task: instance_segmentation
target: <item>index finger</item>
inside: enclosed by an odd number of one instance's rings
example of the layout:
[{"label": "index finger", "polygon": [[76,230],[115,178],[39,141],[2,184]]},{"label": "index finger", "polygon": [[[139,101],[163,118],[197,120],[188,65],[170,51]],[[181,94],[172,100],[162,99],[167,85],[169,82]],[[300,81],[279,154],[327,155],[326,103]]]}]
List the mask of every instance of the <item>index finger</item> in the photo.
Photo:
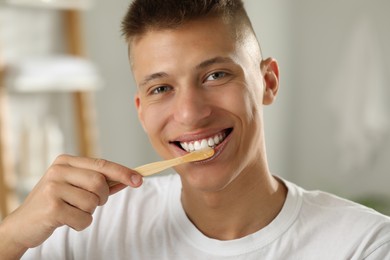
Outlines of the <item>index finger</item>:
[{"label": "index finger", "polygon": [[59,156],[55,162],[59,164],[67,164],[73,167],[88,169],[98,172],[104,175],[108,181],[112,181],[121,183],[128,186],[135,187],[139,187],[142,183],[142,176],[135,171],[127,167],[114,162],[99,158],[78,157],[74,156]]}]

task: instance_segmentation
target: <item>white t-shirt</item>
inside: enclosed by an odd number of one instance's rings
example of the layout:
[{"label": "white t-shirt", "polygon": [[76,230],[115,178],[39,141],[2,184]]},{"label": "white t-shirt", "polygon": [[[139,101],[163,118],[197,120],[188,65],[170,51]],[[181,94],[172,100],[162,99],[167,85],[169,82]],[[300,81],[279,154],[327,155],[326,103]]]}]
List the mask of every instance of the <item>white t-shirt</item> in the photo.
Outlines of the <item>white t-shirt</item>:
[{"label": "white t-shirt", "polygon": [[28,251],[22,259],[80,259],[85,260],[150,259],[183,259],[224,259],[269,259],[276,260],[297,259],[301,260],[310,259],[378,259],[382,260],[390,259],[390,218],[382,215],[372,210],[354,203],[320,191],[307,191],[287,181],[284,181],[288,189],[287,199],[279,215],[266,227],[250,235],[236,240],[224,241],[209,238],[201,233],[187,218],[180,201],[181,184],[178,174],[145,179],[144,185],[138,189],[128,188],[110,197],[106,205],[97,209],[92,225],[82,232],[77,232],[67,227],[60,228],[41,246]]}]

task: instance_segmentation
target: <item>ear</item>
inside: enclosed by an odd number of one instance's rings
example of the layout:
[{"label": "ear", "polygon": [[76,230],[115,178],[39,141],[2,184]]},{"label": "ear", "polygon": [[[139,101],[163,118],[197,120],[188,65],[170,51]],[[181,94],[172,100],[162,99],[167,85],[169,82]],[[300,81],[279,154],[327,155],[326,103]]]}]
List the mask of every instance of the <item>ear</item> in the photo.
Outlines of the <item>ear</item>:
[{"label": "ear", "polygon": [[272,58],[267,58],[266,60],[262,60],[261,65],[260,65],[264,83],[263,104],[268,105],[272,104],[275,99],[279,89],[279,69],[278,64],[276,60]]},{"label": "ear", "polygon": [[140,98],[138,93],[137,93],[134,98],[135,106],[136,107],[139,120],[145,132],[147,132],[145,127],[143,115],[142,107]]}]

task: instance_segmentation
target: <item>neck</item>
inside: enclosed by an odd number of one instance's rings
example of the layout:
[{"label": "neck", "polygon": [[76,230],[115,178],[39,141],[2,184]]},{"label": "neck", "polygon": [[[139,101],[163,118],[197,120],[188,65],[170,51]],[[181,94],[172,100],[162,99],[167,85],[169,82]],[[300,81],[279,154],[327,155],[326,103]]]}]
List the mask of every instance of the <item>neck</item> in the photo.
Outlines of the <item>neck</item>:
[{"label": "neck", "polygon": [[278,180],[268,173],[264,174],[260,172],[251,171],[244,173],[244,172],[224,189],[215,192],[193,191],[188,191],[183,186],[182,199],[182,203],[188,217],[199,230],[204,234],[209,237],[221,240],[228,240],[240,238],[253,233],[268,225],[278,214],[283,206],[287,191],[286,187]]}]

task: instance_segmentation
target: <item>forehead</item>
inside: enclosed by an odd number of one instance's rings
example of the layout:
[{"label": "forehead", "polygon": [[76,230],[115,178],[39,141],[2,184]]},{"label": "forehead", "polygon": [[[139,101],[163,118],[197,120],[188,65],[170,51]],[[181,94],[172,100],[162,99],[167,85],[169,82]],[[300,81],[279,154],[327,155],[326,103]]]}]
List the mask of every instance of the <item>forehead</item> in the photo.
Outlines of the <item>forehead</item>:
[{"label": "forehead", "polygon": [[[172,51],[179,47],[190,49],[203,44],[203,48],[213,49],[212,46],[219,47],[230,45],[230,47],[235,45],[235,39],[232,26],[230,26],[220,18],[204,18],[188,22],[174,29],[164,29],[154,28],[149,30],[141,35],[134,36],[129,42],[129,52],[132,68],[139,60],[139,58],[145,57],[145,54],[158,53],[159,51],[164,52]],[[168,48],[174,46],[174,48]],[[145,53],[147,49],[149,51]]]}]

